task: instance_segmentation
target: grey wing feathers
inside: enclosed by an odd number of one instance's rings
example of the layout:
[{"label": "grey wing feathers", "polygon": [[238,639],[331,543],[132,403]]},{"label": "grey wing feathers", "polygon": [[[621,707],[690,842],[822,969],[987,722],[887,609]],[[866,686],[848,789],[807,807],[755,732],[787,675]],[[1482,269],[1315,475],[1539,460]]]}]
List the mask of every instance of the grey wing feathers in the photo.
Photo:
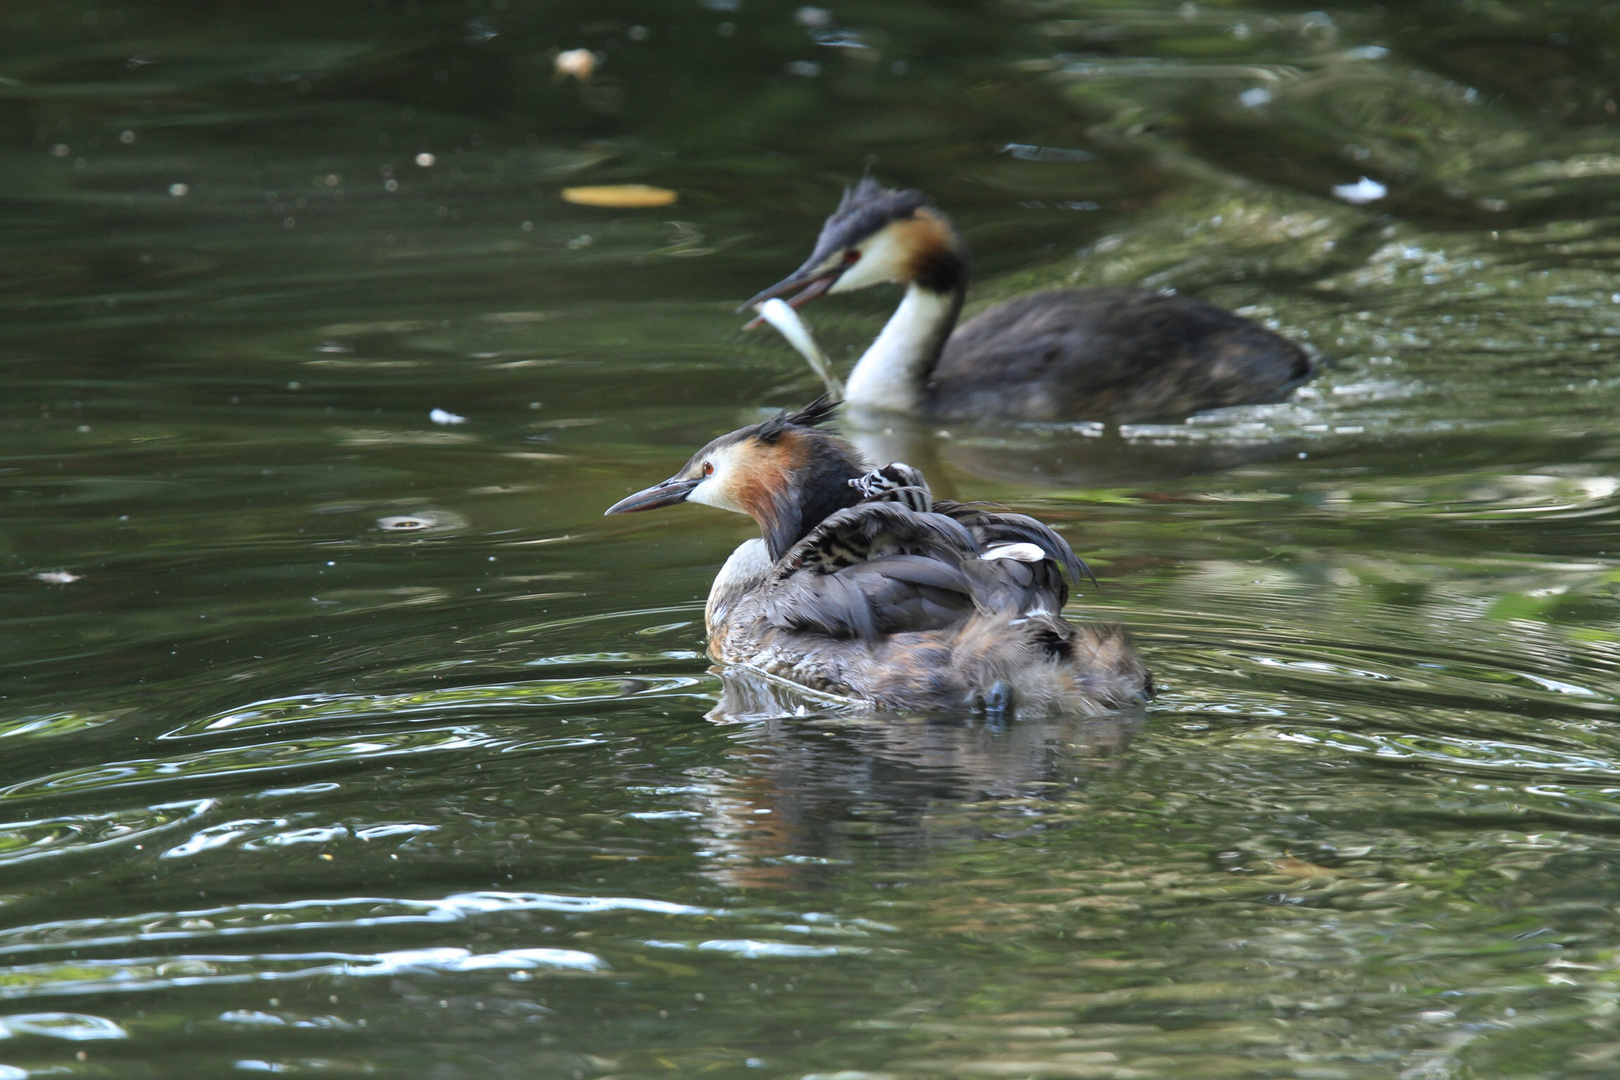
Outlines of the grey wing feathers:
[{"label": "grey wing feathers", "polygon": [[836,637],[855,637],[870,641],[883,634],[944,628],[962,620],[975,609],[975,581],[961,570],[964,560],[974,559],[982,550],[970,530],[943,515],[914,512],[898,502],[861,503],[832,514],[778,560],[765,609],[767,621],[783,629],[815,631]]},{"label": "grey wing feathers", "polygon": [[976,609],[973,601],[974,585],[960,569],[928,557],[898,554],[848,566],[829,574],[797,573],[772,592],[764,610],[769,623],[787,630],[808,630],[839,638],[856,637],[870,642],[882,634],[940,629],[956,624]]},{"label": "grey wing feathers", "polygon": [[1068,597],[1067,586],[1055,564],[1049,560],[1026,562],[1013,559],[965,562],[964,569],[973,581],[975,598],[981,611],[990,613],[1025,616],[1039,612],[1054,614],[1060,612]]},{"label": "grey wing feathers", "polygon": [[[940,512],[919,513],[898,502],[863,502],[830,515],[776,563],[763,608],[767,621],[778,628],[874,642],[881,635],[948,628],[976,613],[1022,616],[1060,612],[1068,596],[1063,569],[1077,580],[1086,570],[1062,536],[1031,517],[948,503],[937,504]],[[1043,557],[980,558],[988,549],[1013,544],[1033,545]]]},{"label": "grey wing feathers", "polygon": [[1041,549],[1047,556],[1065,569],[1077,585],[1084,575],[1096,586],[1097,581],[1090,569],[1074,552],[1066,540],[1044,523],[1022,514],[990,511],[979,506],[938,500],[935,504],[935,513],[953,518],[969,528],[981,545],[986,548],[1009,543],[1031,543]]}]

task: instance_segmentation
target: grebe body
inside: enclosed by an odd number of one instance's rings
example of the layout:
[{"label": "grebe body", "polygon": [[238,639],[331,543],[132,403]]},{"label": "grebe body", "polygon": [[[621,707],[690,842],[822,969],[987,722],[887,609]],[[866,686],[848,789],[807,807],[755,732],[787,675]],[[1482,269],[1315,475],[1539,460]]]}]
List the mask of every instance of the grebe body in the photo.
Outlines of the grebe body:
[{"label": "grebe body", "polygon": [[730,433],[706,445],[674,477],[616,503],[609,515],[692,501],[749,514],[761,525],[762,536],[738,546],[712,585],[704,614],[711,655],[820,691],[886,709],[972,710],[992,715],[1091,712],[1137,703],[1152,695],[1152,681],[1121,627],[1071,623],[1060,615],[1068,596],[1065,572],[1077,578],[1084,568],[1060,535],[1032,518],[933,498],[919,472],[899,463],[871,471],[848,445],[816,427],[834,408],[825,398],[808,408]]},{"label": "grebe body", "polygon": [[957,327],[969,280],[967,247],[942,213],[920,191],[884,189],[869,177],[847,193],[828,220],[809,259],[795,273],[748,301],[745,309],[790,292],[795,308],[822,295],[893,283],[906,286],[902,301],[848,378],[847,399],[852,407],[913,415],[930,421],[1001,420],[1052,422],[1091,420],[1123,422],[1176,419],[1210,408],[1282,401],[1313,373],[1311,358],[1301,347],[1243,317],[1193,297],[1170,293],[1100,287],[1052,290],[1023,296],[991,308]]}]

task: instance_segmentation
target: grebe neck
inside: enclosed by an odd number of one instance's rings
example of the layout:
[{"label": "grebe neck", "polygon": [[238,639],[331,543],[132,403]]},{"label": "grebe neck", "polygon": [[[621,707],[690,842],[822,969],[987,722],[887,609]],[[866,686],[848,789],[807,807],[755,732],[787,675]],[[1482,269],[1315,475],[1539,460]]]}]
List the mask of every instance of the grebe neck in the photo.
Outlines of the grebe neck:
[{"label": "grebe neck", "polygon": [[908,285],[904,299],[855,366],[847,382],[846,399],[851,406],[911,414],[922,413],[927,381],[957,320],[965,295],[965,282],[952,282],[942,289],[913,282]]},{"label": "grebe neck", "polygon": [[705,623],[708,636],[714,638],[719,636],[737,600],[751,591],[764,581],[774,563],[762,538],[754,538],[744,542],[730,556],[713,582],[705,608]]}]

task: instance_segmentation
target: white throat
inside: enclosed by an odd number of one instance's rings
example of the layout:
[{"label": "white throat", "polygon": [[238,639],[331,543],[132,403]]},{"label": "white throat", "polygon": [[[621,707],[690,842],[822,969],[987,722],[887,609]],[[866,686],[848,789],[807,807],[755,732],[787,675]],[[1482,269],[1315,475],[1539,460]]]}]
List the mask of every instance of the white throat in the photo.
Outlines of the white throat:
[{"label": "white throat", "polygon": [[914,283],[908,285],[905,297],[853,370],[846,385],[846,400],[852,406],[911,414],[921,413],[924,402],[926,377],[959,311],[960,297],[953,293],[927,290]]}]

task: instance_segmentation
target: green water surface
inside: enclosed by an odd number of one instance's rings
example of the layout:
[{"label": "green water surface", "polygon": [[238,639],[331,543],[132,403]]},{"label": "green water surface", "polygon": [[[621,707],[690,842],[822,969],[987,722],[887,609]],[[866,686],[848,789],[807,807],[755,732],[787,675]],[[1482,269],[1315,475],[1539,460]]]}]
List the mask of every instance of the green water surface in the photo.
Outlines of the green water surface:
[{"label": "green water surface", "polygon": [[[1570,0],[1350,4],[884,0],[822,9],[771,0],[16,0],[0,16],[0,1077],[207,1078],[259,1073],[416,1078],[992,1078],[1418,1080],[1620,1076],[1620,576],[1620,5]],[[976,305],[1052,283],[1139,283],[1206,296],[1308,342],[1335,365],[1288,402],[1118,430],[961,428],[888,432],[943,490],[1041,515],[1065,533],[1103,579],[1070,613],[1127,622],[1163,691],[1145,714],[983,728],[934,717],[841,717],[723,683],[704,658],[700,606],[714,572],[751,523],[698,506],[603,520],[605,505],[666,475],[712,435],[815,395],[816,380],[769,330],[744,334],[734,304],[796,266],[840,190],[870,165],[883,179],[930,190],[974,247]],[[806,309],[841,363],[874,335],[895,295],[876,290]],[[604,211],[563,202],[567,185],[649,183],[678,193],[666,209]],[[590,83],[554,77],[558,49],[599,54]]]}]

